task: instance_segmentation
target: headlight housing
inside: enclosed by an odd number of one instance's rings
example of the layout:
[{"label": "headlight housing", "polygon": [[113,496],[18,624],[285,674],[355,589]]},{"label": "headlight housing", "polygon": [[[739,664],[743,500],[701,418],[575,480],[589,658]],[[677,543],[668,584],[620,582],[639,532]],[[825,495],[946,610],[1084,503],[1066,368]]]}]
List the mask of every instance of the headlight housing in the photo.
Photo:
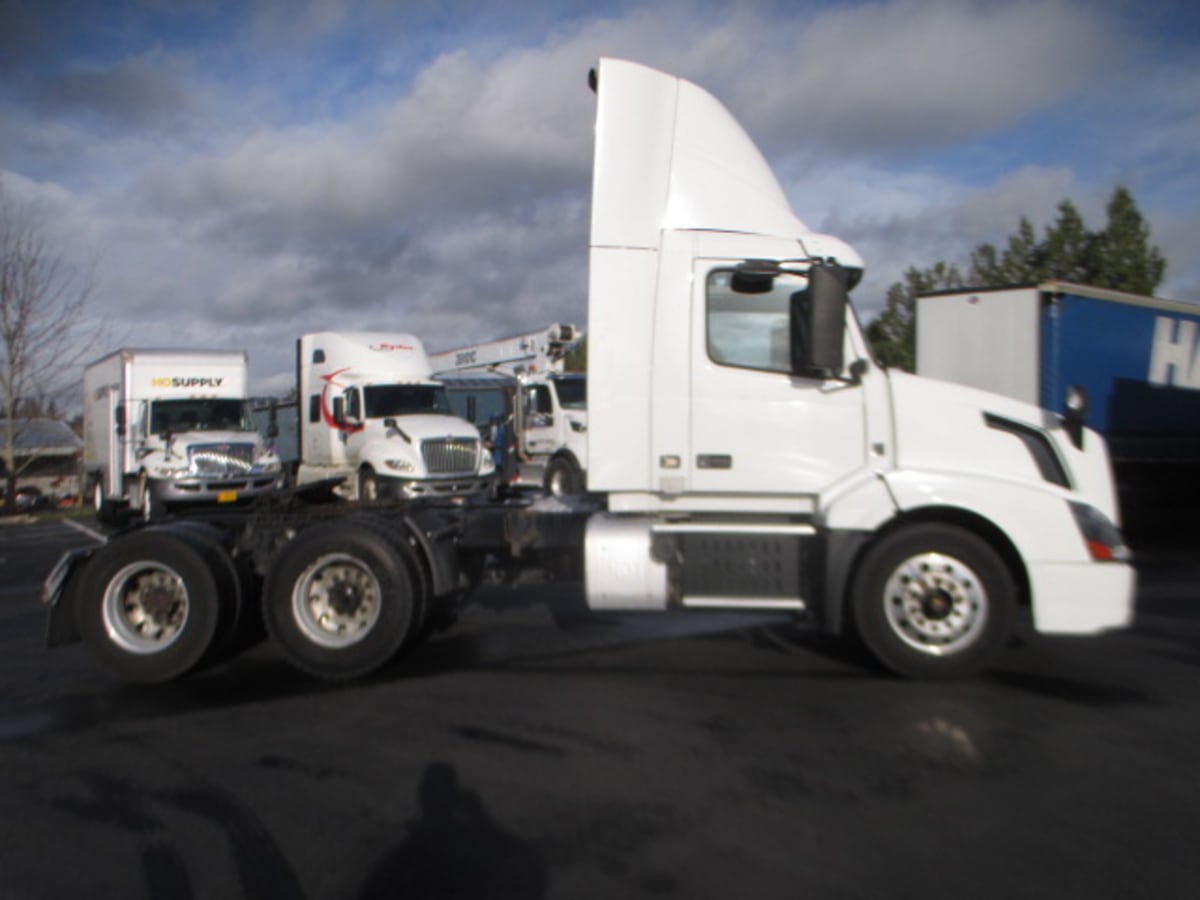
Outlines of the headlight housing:
[{"label": "headlight housing", "polygon": [[1090,556],[1094,562],[1129,562],[1132,558],[1132,553],[1124,541],[1120,529],[1099,510],[1090,505],[1071,501],[1070,507]]},{"label": "headlight housing", "polygon": [[410,473],[414,471],[414,466],[409,460],[392,458],[384,460],[385,466],[392,471],[404,473]]},{"label": "headlight housing", "polygon": [[172,466],[159,464],[150,466],[148,470],[152,477],[166,479],[173,479],[183,477],[188,474],[188,468],[186,464],[179,466]]}]

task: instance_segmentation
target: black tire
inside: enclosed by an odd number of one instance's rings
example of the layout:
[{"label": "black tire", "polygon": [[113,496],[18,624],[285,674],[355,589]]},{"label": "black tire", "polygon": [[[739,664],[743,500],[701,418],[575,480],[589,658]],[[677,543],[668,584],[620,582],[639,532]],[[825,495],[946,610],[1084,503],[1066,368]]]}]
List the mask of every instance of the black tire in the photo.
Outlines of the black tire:
[{"label": "black tire", "polygon": [[547,493],[553,496],[569,496],[582,494],[586,491],[585,476],[577,462],[571,455],[555,456],[547,463],[544,475],[543,485]]},{"label": "black tire", "polygon": [[371,467],[365,466],[359,471],[357,481],[357,498],[360,503],[374,503],[380,499],[379,482],[375,472]]},{"label": "black tire", "polygon": [[144,472],[138,476],[137,488],[138,511],[144,522],[154,522],[160,520],[165,513],[165,504],[157,499],[154,494],[153,488],[148,477]]},{"label": "black tire", "polygon": [[88,563],[76,595],[76,620],[82,641],[106,666],[124,680],[150,683],[172,680],[197,666],[210,648],[221,620],[223,577],[206,550],[178,534],[156,529],[141,529],[118,538],[98,550]]},{"label": "black tire", "polygon": [[406,542],[394,532],[373,521],[352,519],[318,524],[301,533],[281,550],[267,574],[263,597],[263,612],[267,630],[293,665],[312,675],[330,680],[363,677],[391,660],[420,626],[424,613],[421,576]]},{"label": "black tire", "polygon": [[958,527],[926,522],[891,533],[870,549],[854,580],[851,607],[853,623],[861,640],[882,666],[907,677],[931,680],[948,680],[971,676],[999,654],[1012,630],[1017,591],[1011,573],[997,552],[981,538]]},{"label": "black tire", "polygon": [[203,552],[218,581],[220,595],[220,618],[217,630],[203,663],[210,664],[229,658],[266,638],[262,619],[257,607],[259,580],[246,559],[235,559],[226,535],[216,527],[199,521],[178,520],[162,525],[162,530],[179,535],[190,542]]},{"label": "black tire", "polygon": [[115,508],[113,503],[107,499],[105,493],[103,476],[97,475],[92,485],[92,496],[95,515],[98,521],[110,525],[115,519]]}]

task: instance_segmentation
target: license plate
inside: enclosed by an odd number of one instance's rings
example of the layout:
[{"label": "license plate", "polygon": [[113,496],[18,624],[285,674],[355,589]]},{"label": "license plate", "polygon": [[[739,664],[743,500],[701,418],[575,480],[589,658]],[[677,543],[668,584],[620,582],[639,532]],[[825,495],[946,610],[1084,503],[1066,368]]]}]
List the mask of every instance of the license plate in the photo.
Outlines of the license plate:
[{"label": "license plate", "polygon": [[233,490],[219,492],[217,496],[217,503],[232,503],[237,501],[238,497],[238,492]]}]

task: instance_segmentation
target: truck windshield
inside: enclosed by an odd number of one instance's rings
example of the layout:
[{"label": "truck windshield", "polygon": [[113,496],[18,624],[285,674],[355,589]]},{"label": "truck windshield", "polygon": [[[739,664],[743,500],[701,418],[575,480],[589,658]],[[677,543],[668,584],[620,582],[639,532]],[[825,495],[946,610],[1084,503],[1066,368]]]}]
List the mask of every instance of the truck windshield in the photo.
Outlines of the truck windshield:
[{"label": "truck windshield", "polygon": [[255,426],[246,403],[243,399],[227,398],[223,399],[186,399],[153,401],[150,406],[150,424],[152,433],[159,434],[168,431],[174,433],[192,431],[256,431]]},{"label": "truck windshield", "polygon": [[365,417],[370,418],[379,418],[412,414],[431,413],[451,414],[451,407],[444,387],[440,385],[376,385],[364,387]]},{"label": "truck windshield", "polygon": [[568,376],[554,379],[555,387],[558,395],[560,406],[565,409],[580,410],[586,409],[586,376]]}]

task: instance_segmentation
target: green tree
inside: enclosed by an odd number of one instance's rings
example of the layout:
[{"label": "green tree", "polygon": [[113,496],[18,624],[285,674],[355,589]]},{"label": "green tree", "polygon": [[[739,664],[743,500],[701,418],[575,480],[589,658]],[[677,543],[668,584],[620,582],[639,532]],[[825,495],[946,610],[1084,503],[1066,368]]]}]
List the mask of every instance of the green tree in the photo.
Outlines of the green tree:
[{"label": "green tree", "polygon": [[1149,245],[1150,231],[1129,191],[1123,187],[1117,187],[1107,206],[1107,224],[1104,230],[1095,236],[1095,259],[1088,283],[1098,286],[1143,295],[1153,294],[1165,275],[1166,261],[1156,246]]},{"label": "green tree", "polygon": [[885,308],[867,327],[867,336],[877,359],[883,364],[912,371],[915,365],[915,303],[917,295],[942,289],[1033,284],[1047,280],[1059,280],[1145,295],[1153,294],[1165,274],[1166,262],[1157,247],[1150,244],[1150,230],[1127,187],[1117,186],[1108,204],[1106,228],[1098,232],[1089,230],[1075,205],[1066,198],[1059,204],[1055,221],[1046,227],[1040,241],[1031,220],[1021,217],[1016,232],[1009,236],[1003,251],[988,242],[976,246],[970,255],[965,282],[956,266],[941,261],[926,269],[908,268],[903,281],[893,284],[888,290]]},{"label": "green tree", "polygon": [[587,368],[587,336],[585,334],[575,343],[567,353],[564,362],[564,370],[570,372],[586,372]]},{"label": "green tree", "polygon": [[877,360],[883,365],[911,371],[915,368],[915,299],[918,294],[943,289],[955,289],[963,286],[963,280],[958,268],[942,261],[926,269],[908,268],[904,281],[893,284],[888,291],[885,310],[867,326],[867,336]]}]

